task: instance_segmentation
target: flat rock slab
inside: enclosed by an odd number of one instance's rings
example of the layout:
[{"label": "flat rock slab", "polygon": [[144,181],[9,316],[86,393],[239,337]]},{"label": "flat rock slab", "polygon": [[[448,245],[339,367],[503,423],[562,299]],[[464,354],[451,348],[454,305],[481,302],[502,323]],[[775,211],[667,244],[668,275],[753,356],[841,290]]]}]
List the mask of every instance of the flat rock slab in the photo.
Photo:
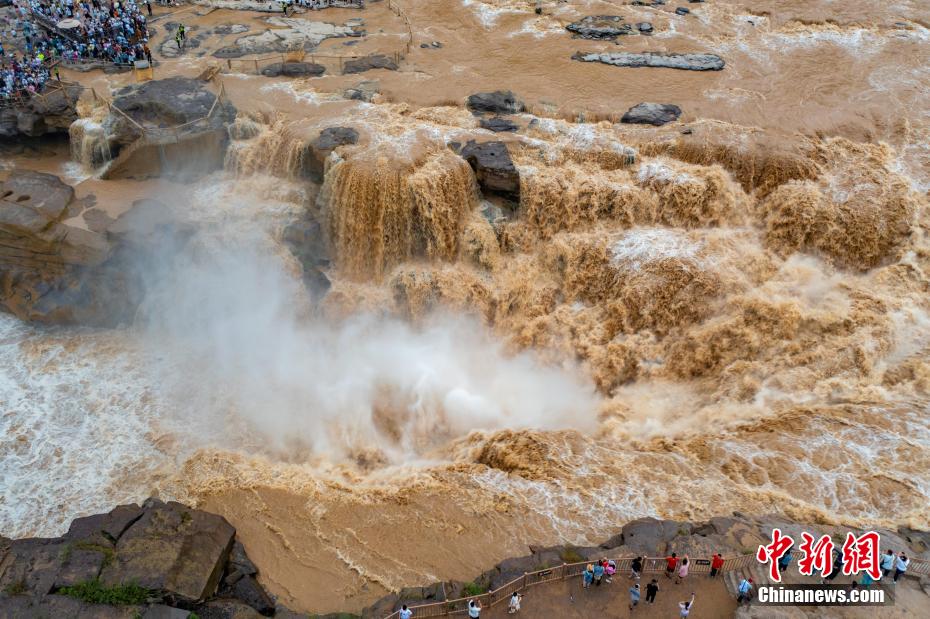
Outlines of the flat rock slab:
[{"label": "flat rock slab", "polygon": [[682,54],[672,53],[644,52],[640,53],[624,52],[602,53],[583,53],[579,52],[571,57],[575,60],[586,62],[598,62],[615,66],[636,68],[640,67],[661,68],[700,71],[718,71],[723,69],[725,65],[724,60],[715,54],[695,53]]},{"label": "flat rock slab", "polygon": [[485,129],[496,132],[513,132],[517,131],[518,127],[512,120],[501,117],[492,117],[494,118],[480,120],[480,126]]},{"label": "flat rock slab", "polygon": [[282,63],[275,63],[264,67],[261,71],[262,75],[270,77],[277,77],[281,76],[290,77],[317,77],[322,76],[325,72],[325,67],[321,65],[307,62],[284,62]]},{"label": "flat rock slab", "polygon": [[365,72],[374,69],[382,69],[396,71],[398,66],[393,59],[383,55],[374,55],[345,62],[343,69],[343,74],[355,74]]},{"label": "flat rock slab", "polygon": [[598,40],[599,39],[612,40],[619,36],[633,34],[633,27],[629,24],[622,23],[623,17],[615,15],[594,15],[587,16],[576,22],[571,23],[565,28],[569,31],[582,38]]},{"label": "flat rock slab", "polygon": [[233,544],[235,529],[222,517],[191,509],[180,504],[152,501],[144,513],[117,541],[115,560],[102,571],[101,580],[108,586],[135,583],[145,588],[163,591],[185,600],[194,601],[206,599],[214,593],[223,574],[224,567]]},{"label": "flat rock slab", "polygon": [[0,184],[0,199],[7,202],[30,207],[51,220],[59,220],[64,214],[68,206],[74,198],[74,189],[54,175],[24,170],[14,172],[4,183]]},{"label": "flat rock slab", "polygon": [[678,106],[671,104],[664,104],[644,102],[632,107],[625,113],[621,119],[621,123],[636,124],[650,124],[656,126],[661,126],[667,123],[677,121],[681,114],[681,110]]}]

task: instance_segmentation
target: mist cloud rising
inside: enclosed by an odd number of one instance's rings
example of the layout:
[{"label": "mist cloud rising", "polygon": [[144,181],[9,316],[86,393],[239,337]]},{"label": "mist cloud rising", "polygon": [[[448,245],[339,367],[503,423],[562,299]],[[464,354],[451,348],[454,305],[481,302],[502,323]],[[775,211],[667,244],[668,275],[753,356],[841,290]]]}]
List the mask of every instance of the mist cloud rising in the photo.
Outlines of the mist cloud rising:
[{"label": "mist cloud rising", "polygon": [[167,267],[161,267],[141,315],[141,327],[160,361],[154,371],[160,390],[187,425],[202,438],[225,448],[258,448],[288,459],[313,457],[340,458],[371,454],[388,463],[424,457],[431,448],[476,429],[519,428],[594,428],[597,402],[593,387],[573,371],[543,366],[530,354],[508,356],[483,326],[461,317],[439,316],[419,329],[392,318],[360,315],[338,324],[316,317],[302,284],[287,266],[288,257],[268,237],[224,241],[207,237],[197,238]]}]

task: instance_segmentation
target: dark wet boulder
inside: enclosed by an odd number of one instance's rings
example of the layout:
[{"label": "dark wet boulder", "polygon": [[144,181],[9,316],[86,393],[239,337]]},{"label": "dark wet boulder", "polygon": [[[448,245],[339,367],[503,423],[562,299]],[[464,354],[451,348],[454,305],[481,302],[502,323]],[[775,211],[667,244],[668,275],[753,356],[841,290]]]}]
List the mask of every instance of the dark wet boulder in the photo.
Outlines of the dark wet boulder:
[{"label": "dark wet boulder", "polygon": [[261,72],[263,76],[272,77],[277,77],[281,76],[288,77],[317,77],[322,76],[325,72],[325,66],[306,62],[284,62],[282,63],[274,63],[263,68]]},{"label": "dark wet boulder", "polygon": [[664,104],[644,102],[632,107],[625,113],[621,119],[621,123],[636,124],[650,124],[656,126],[660,126],[670,122],[676,121],[681,115],[681,110],[678,106],[671,104]]},{"label": "dark wet boulder", "polygon": [[230,586],[228,595],[246,604],[260,614],[264,616],[272,616],[275,612],[275,603],[256,580],[253,576],[243,576]]},{"label": "dark wet boulder", "polygon": [[383,55],[373,55],[345,62],[343,69],[343,74],[355,74],[364,72],[375,69],[382,69],[394,71],[398,69],[397,63],[390,57]]},{"label": "dark wet boulder", "polygon": [[636,24],[637,30],[641,33],[646,35],[654,33],[654,28],[652,24],[648,22],[640,22]]},{"label": "dark wet boulder", "polygon": [[469,96],[467,100],[467,106],[472,112],[477,113],[510,114],[523,112],[525,108],[524,104],[509,90],[507,91],[497,91],[485,93],[477,93]]},{"label": "dark wet boulder", "polygon": [[597,39],[613,40],[619,36],[632,34],[633,30],[631,25],[622,23],[623,17],[615,15],[594,15],[587,16],[576,22],[570,23],[565,28],[581,38],[598,40]]},{"label": "dark wet boulder", "polygon": [[496,132],[513,132],[517,131],[518,127],[512,120],[501,117],[493,117],[489,119],[480,119],[480,126],[485,129]]},{"label": "dark wet boulder", "polygon": [[330,127],[321,131],[318,137],[311,141],[305,148],[301,173],[305,178],[309,178],[318,183],[322,183],[325,169],[325,162],[329,155],[339,146],[357,144],[359,135],[355,129],[347,127]]},{"label": "dark wet boulder", "polygon": [[478,182],[483,191],[502,195],[518,200],[520,189],[520,179],[519,172],[513,162],[506,144],[498,141],[479,143],[471,140],[460,150],[460,156],[470,164],[474,171]]},{"label": "dark wet boulder", "polygon": [[689,9],[685,7],[679,7],[675,9],[675,13],[678,15],[682,16],[687,15],[690,13],[690,9]]}]

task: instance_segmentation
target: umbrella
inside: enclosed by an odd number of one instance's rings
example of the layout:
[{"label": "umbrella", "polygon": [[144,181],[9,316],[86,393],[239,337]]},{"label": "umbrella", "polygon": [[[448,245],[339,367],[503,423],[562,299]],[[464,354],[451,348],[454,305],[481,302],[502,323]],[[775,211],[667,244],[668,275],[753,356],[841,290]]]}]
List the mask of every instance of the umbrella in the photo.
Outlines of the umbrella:
[{"label": "umbrella", "polygon": [[81,24],[78,20],[74,19],[63,19],[56,24],[59,29],[68,29],[77,28],[81,26]]}]

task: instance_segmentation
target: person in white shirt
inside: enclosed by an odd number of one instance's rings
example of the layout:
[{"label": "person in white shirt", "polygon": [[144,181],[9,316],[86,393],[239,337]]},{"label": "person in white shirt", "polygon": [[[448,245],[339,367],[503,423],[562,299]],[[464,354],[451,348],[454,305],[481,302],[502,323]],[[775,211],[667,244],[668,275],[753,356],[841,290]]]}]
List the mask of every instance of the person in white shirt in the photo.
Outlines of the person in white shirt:
[{"label": "person in white shirt", "polygon": [[903,575],[906,571],[910,561],[904,552],[901,552],[897,558],[895,564],[895,572],[893,580],[896,583],[901,575]]},{"label": "person in white shirt", "polygon": [[692,608],[696,593],[692,592],[691,599],[685,603],[685,601],[679,602],[680,614],[680,618],[687,618],[689,615]]},{"label": "person in white shirt", "polygon": [[470,600],[468,606],[468,615],[470,619],[478,619],[480,616],[481,608],[480,603],[476,600]]},{"label": "person in white shirt", "polygon": [[880,567],[882,571],[882,576],[887,576],[893,569],[897,558],[894,552],[890,549],[888,549],[885,555],[883,555],[880,561]]},{"label": "person in white shirt", "polygon": [[519,611],[521,606],[522,594],[515,591],[512,595],[510,599],[509,606],[508,610],[509,614],[513,614]]},{"label": "person in white shirt", "polygon": [[408,609],[407,605],[403,605],[399,613],[399,619],[411,619],[413,614],[412,610]]}]

